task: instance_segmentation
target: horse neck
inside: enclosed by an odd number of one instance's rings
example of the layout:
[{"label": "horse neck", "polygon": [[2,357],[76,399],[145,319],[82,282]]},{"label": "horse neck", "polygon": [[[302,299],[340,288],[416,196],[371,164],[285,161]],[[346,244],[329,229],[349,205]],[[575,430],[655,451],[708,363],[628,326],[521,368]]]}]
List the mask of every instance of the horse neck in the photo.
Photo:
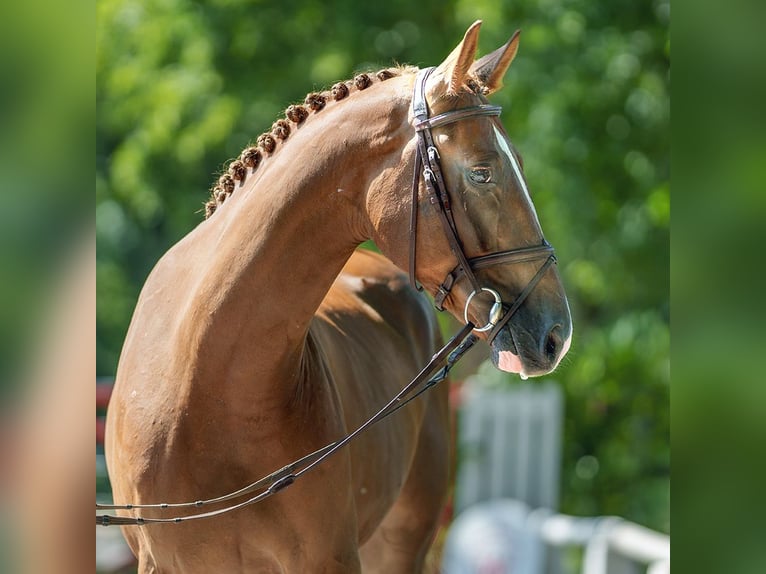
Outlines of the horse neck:
[{"label": "horse neck", "polygon": [[[211,218],[199,226],[200,239],[213,253],[209,271],[200,284],[200,300],[211,302],[199,341],[210,364],[204,370],[218,377],[245,378],[250,386],[254,379],[293,378],[302,364],[304,346],[311,319],[356,246],[372,235],[365,209],[367,192],[384,170],[390,170],[401,163],[401,150],[413,135],[407,119],[409,99],[406,94],[407,78],[395,78],[352,95],[312,116],[281,145]],[[386,176],[386,185],[403,184],[406,169],[397,177]],[[226,364],[212,364],[224,356]]]}]

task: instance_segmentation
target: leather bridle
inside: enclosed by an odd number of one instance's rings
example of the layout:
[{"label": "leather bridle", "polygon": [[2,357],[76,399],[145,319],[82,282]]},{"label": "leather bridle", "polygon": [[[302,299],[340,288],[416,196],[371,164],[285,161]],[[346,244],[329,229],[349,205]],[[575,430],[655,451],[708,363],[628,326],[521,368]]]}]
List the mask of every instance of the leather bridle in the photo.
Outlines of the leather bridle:
[{"label": "leather bridle", "polygon": [[[433,386],[446,379],[451,368],[478,340],[472,331],[491,331],[488,337],[490,342],[510,319],[540,280],[545,272],[556,260],[551,246],[545,240],[541,246],[520,248],[467,258],[460,240],[439,163],[439,155],[431,133],[432,129],[468,118],[482,116],[499,116],[501,107],[485,104],[456,110],[430,117],[425,97],[425,82],[434,68],[420,70],[417,76],[412,105],[418,141],[415,162],[415,172],[412,190],[412,210],[410,226],[410,254],[409,271],[411,284],[421,291],[415,277],[415,265],[420,173],[422,167],[422,175],[430,201],[439,207],[438,212],[451,249],[458,262],[442,283],[434,297],[436,306],[440,311],[453,286],[465,277],[474,289],[466,300],[464,315],[466,325],[438,351],[420,373],[382,408],[359,427],[341,439],[305,456],[298,460],[237,491],[212,499],[181,503],[131,504],[96,504],[96,511],[150,509],[158,511],[175,509],[208,507],[252,495],[248,498],[220,509],[183,516],[159,518],[136,516],[96,515],[96,524],[104,526],[138,526],[160,523],[178,523],[217,516],[260,502],[292,484],[303,475],[340,450],[370,427],[389,416]],[[504,305],[495,290],[481,286],[474,272],[499,264],[520,263],[544,258],[545,262],[511,305]],[[495,298],[487,325],[477,328],[468,318],[468,308],[474,296],[482,292],[490,292]]]},{"label": "leather bridle", "polygon": [[[466,300],[463,319],[468,323],[468,308],[474,296],[482,292],[489,292],[496,300],[489,313],[489,319],[486,325],[474,329],[479,332],[490,331],[487,339],[490,343],[508,322],[541,279],[547,269],[556,262],[553,247],[543,239],[542,245],[501,251],[470,258],[465,254],[452,211],[450,200],[440,166],[440,155],[433,139],[432,129],[473,117],[501,115],[502,107],[485,104],[450,111],[431,117],[425,95],[425,88],[428,77],[435,68],[427,68],[419,71],[416,79],[412,103],[412,109],[417,137],[417,146],[413,179],[410,227],[409,273],[411,285],[417,289],[422,290],[416,279],[416,255],[419,194],[422,168],[422,177],[429,201],[436,206],[440,221],[457,264],[447,275],[434,295],[434,304],[440,312],[453,287],[464,278],[470,283],[472,291]],[[474,272],[496,265],[534,261],[542,258],[546,260],[524,289],[517,296],[511,305],[504,305],[498,293],[493,289],[481,285]]]}]

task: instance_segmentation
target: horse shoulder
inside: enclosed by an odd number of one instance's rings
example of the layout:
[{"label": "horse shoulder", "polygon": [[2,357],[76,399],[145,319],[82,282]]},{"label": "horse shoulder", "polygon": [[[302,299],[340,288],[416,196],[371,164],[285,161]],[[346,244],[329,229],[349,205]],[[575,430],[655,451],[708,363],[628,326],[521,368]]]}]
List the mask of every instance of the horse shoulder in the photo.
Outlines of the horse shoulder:
[{"label": "horse shoulder", "polygon": [[[372,252],[358,250],[350,259],[320,307],[312,329],[312,336],[323,353],[332,384],[338,395],[348,431],[356,428],[400,391],[429,360],[441,342],[438,326],[430,301],[409,285],[408,277],[384,257]],[[351,447],[351,461],[361,541],[367,540],[393,506],[406,484],[412,485],[413,468],[421,466],[422,454],[443,449],[431,448],[431,438],[448,436],[448,417],[443,416],[446,405],[446,388],[437,387],[423,400],[416,401],[395,415],[397,424],[383,423],[370,429]]]}]

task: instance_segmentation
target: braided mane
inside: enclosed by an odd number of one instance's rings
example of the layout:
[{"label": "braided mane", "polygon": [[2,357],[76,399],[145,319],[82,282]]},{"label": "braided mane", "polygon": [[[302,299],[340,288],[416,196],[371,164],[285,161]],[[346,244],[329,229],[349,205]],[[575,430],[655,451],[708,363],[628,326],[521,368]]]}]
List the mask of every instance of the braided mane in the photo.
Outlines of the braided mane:
[{"label": "braided mane", "polygon": [[302,124],[311,114],[320,112],[329,101],[339,101],[345,98],[354,90],[364,90],[373,84],[376,79],[381,82],[404,73],[414,72],[417,68],[405,67],[385,68],[374,74],[361,73],[351,80],[335,83],[329,91],[309,93],[305,98],[303,104],[290,105],[285,111],[285,118],[279,119],[272,125],[271,130],[258,136],[255,145],[251,145],[244,149],[238,158],[230,162],[211,190],[211,197],[205,204],[205,218],[209,218],[226,199],[233,194],[236,188],[242,186],[249,174],[255,171],[265,158],[274,153],[279,142],[287,139],[293,128]]}]

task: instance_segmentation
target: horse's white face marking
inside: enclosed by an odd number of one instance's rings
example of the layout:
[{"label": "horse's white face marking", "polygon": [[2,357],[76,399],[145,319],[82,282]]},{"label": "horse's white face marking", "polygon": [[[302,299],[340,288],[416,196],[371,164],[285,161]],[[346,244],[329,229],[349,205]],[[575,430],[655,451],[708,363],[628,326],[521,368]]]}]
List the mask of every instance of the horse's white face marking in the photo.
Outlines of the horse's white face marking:
[{"label": "horse's white face marking", "polygon": [[[507,157],[509,161],[516,179],[530,208],[536,224],[542,235],[542,230],[537,213],[520,166],[517,158],[510,148],[508,140],[498,128],[493,125],[493,129],[498,147]],[[524,366],[519,356],[509,351],[500,351],[498,358],[498,368],[504,371],[514,373],[518,373],[522,379],[526,379],[527,375],[524,370]],[[563,344],[563,348],[561,352],[554,368],[567,353],[571,345],[572,336],[570,332]],[[569,314],[569,308],[568,301],[565,300],[568,316]]]},{"label": "horse's white face marking", "polygon": [[496,126],[493,126],[494,133],[498,144],[503,153],[507,156],[511,164],[514,174],[524,193],[525,198],[531,209],[537,226],[540,227],[539,220],[533,203],[516,157],[510,149],[508,142],[504,135],[500,132]]}]

